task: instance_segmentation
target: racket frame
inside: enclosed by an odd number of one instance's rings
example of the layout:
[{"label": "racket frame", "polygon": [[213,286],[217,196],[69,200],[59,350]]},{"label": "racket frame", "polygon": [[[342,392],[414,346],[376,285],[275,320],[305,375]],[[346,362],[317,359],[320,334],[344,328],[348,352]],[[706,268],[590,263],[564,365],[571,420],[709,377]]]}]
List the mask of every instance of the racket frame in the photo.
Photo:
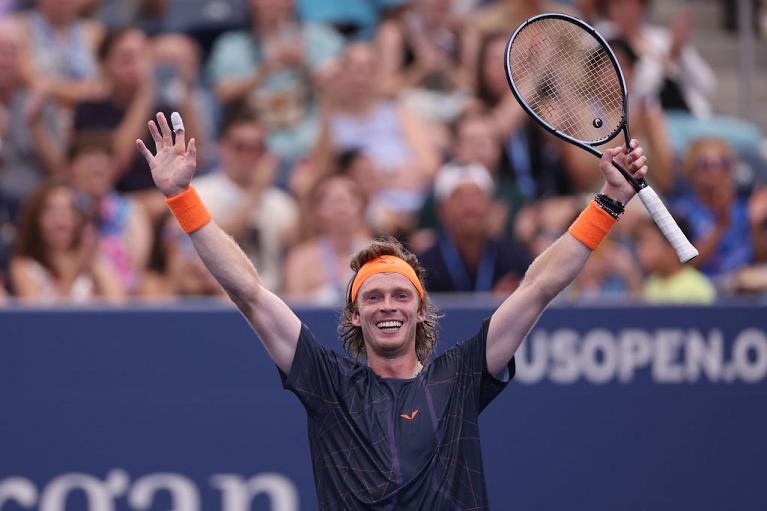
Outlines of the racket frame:
[{"label": "racket frame", "polygon": [[[622,131],[625,137],[626,153],[630,152],[629,144],[631,139],[628,126],[628,108],[627,89],[623,73],[613,52],[603,37],[592,27],[583,21],[575,17],[561,13],[545,13],[526,19],[514,32],[508,41],[505,50],[504,66],[508,83],[517,101],[530,116],[543,128],[554,135],[591,153],[598,158],[602,158],[602,153],[593,146],[604,144],[615,138]],[[606,52],[618,75],[621,89],[623,109],[622,117],[618,125],[608,136],[593,142],[586,142],[572,137],[550,125],[535,112],[525,101],[513,80],[509,62],[512,45],[519,33],[530,25],[545,19],[560,19],[575,24],[593,36]],[[615,161],[611,160],[613,165],[633,187],[638,192],[649,185],[644,179],[636,179],[625,169]]]},{"label": "racket frame", "polygon": [[[620,131],[624,132],[626,152],[630,152],[630,135],[628,125],[628,101],[625,80],[619,64],[612,50],[602,36],[592,27],[580,19],[561,13],[545,13],[527,19],[514,32],[507,42],[505,52],[504,66],[509,85],[517,101],[534,120],[547,131],[561,139],[585,150],[598,158],[602,158],[602,153],[593,146],[604,144],[615,138]],[[511,74],[509,59],[513,44],[518,34],[530,25],[545,19],[559,19],[574,24],[593,36],[606,51],[619,77],[623,106],[622,118],[617,127],[606,138],[588,143],[570,136],[550,125],[531,109],[517,88]],[[611,160],[612,164],[632,186],[656,223],[676,252],[681,263],[685,263],[698,255],[698,251],[685,236],[659,197],[643,178],[637,179],[615,161]]]}]

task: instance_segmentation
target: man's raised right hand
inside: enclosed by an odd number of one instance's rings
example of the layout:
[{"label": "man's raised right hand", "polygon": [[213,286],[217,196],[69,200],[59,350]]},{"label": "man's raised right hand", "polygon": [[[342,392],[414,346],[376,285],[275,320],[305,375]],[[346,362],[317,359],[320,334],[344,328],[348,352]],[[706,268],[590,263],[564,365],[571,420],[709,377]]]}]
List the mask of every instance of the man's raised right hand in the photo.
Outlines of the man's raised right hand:
[{"label": "man's raised right hand", "polygon": [[152,120],[147,124],[157,150],[156,156],[151,153],[140,138],[136,142],[137,147],[148,163],[151,171],[153,180],[158,189],[167,197],[175,196],[188,188],[196,168],[196,147],[194,138],[190,139],[188,146],[185,142],[185,133],[183,129],[177,130],[175,144],[173,142],[173,134],[163,113],[159,112],[156,114],[157,124]]}]

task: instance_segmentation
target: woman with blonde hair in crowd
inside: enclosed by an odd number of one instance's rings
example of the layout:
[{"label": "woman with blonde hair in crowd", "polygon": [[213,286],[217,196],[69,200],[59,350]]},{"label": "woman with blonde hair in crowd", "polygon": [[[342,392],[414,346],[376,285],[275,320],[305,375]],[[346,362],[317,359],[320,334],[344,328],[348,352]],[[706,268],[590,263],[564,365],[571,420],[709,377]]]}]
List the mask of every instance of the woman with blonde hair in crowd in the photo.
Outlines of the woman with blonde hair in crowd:
[{"label": "woman with blonde hair in crowd", "polygon": [[405,107],[381,94],[380,85],[381,68],[378,64],[378,55],[374,47],[365,43],[354,43],[347,47],[332,85],[327,82],[323,91],[323,125],[315,153],[320,164],[328,167],[337,152],[356,148],[371,160],[382,185],[372,198],[373,223],[377,229],[392,233],[412,228],[415,215],[422,205],[426,193],[440,162],[439,150],[432,133],[423,119]]},{"label": "woman with blonde hair in crowd", "polygon": [[44,184],[30,195],[23,209],[10,263],[10,282],[16,296],[22,299],[40,303],[64,302],[86,302],[96,298],[118,300],[125,296],[118,279],[110,272],[106,262],[97,251],[97,234],[95,228],[77,207],[77,197],[73,188],[63,183],[52,181]]}]

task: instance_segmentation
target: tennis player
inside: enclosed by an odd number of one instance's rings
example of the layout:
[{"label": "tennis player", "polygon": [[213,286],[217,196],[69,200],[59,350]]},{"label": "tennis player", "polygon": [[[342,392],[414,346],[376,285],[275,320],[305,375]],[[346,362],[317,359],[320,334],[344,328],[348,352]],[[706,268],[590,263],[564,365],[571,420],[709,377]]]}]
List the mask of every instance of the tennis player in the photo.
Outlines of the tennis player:
[{"label": "tennis player", "polygon": [[310,446],[319,507],[324,510],[476,510],[488,508],[477,422],[479,413],[506,386],[514,374],[514,353],[550,301],[575,278],[593,249],[600,243],[635,192],[609,162],[613,157],[639,179],[647,173],[642,148],[632,139],[630,155],[625,155],[621,147],[606,150],[599,166],[606,182],[602,190],[566,232],[532,263],[519,288],[483,323],[475,335],[432,359],[437,317],[423,283],[423,272],[415,257],[393,240],[375,242],[352,258],[353,276],[339,330],[348,358],[322,346],[280,298],[262,286],[257,271],[235,242],[217,226],[190,184],[195,170],[195,139],[186,144],[181,119],[174,115],[175,140],[163,113],[148,125],[158,151],[153,155],[139,139],[136,145],[149,163],[154,180],[183,229],[188,233],[203,262],[252,325],[280,372],[284,387],[297,394],[307,412]]}]

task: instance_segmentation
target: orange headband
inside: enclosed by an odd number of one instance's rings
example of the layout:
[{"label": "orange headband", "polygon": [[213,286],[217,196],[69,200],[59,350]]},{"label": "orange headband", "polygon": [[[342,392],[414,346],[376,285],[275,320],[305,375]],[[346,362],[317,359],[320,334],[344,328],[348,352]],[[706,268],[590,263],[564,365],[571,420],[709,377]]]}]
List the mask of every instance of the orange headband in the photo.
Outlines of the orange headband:
[{"label": "orange headband", "polygon": [[363,283],[370,277],[379,273],[397,273],[402,275],[410,281],[417,290],[421,298],[424,299],[424,290],[412,266],[402,259],[391,255],[383,255],[364,264],[357,273],[352,283],[351,296],[352,303],[356,300],[357,294]]}]

